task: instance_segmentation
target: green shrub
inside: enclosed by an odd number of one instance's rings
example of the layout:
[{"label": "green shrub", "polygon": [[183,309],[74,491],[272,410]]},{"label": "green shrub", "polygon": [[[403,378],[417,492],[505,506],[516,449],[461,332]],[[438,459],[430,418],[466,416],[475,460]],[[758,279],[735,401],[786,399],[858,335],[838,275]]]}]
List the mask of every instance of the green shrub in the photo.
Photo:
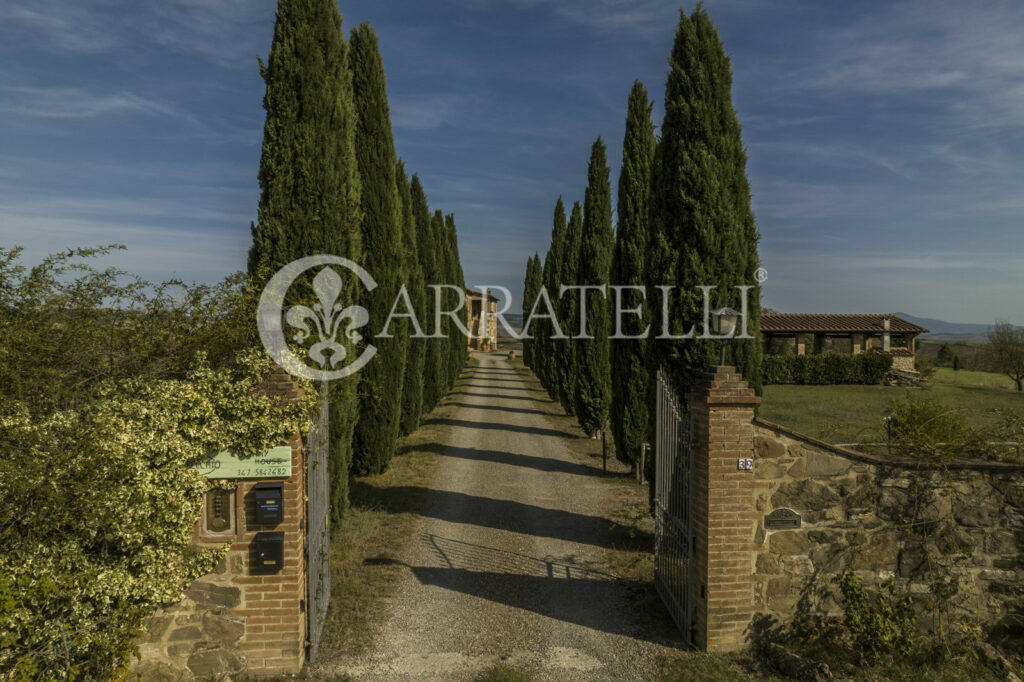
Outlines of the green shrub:
[{"label": "green shrub", "polygon": [[892,580],[884,582],[879,594],[872,598],[866,593],[851,567],[847,567],[843,572],[836,576],[835,581],[839,586],[842,597],[844,613],[842,619],[842,625],[850,637],[854,650],[872,662],[884,656],[896,655],[901,656],[909,654],[914,649],[917,617],[910,594],[898,595]]},{"label": "green shrub", "polygon": [[820,385],[843,384],[880,384],[892,366],[893,360],[892,356],[875,353],[866,353],[857,355],[835,354],[809,355],[764,355],[761,362],[762,380],[764,384],[813,384]]},{"label": "green shrub", "polygon": [[1002,430],[988,434],[967,424],[962,415],[962,411],[926,397],[917,397],[908,392],[902,401],[890,401],[889,405],[891,412],[891,433],[886,434],[887,438],[891,436],[891,449],[893,454],[911,457],[940,458],[989,458],[995,450],[987,441],[1004,435],[1011,421],[1006,421]]}]

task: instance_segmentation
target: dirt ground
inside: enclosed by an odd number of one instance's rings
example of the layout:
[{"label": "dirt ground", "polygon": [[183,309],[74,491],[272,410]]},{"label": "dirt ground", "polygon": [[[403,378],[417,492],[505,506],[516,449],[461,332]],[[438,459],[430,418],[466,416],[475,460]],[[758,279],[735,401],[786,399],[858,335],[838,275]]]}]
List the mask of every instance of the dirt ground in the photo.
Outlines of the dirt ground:
[{"label": "dirt ground", "polygon": [[[387,608],[390,616],[365,652],[326,662],[315,671],[323,675],[348,675],[357,680],[469,680],[500,661],[528,673],[538,680],[644,680],[656,677],[659,662],[678,653],[679,635],[664,609],[652,602],[651,585],[633,571],[623,571],[622,526],[612,521],[622,504],[622,482],[601,476],[600,464],[583,461],[570,444],[580,436],[536,406],[546,398],[523,380],[502,355],[480,354],[476,366],[465,375],[447,401],[459,408],[433,420],[448,426],[448,438],[437,446],[440,459],[423,514],[411,542],[378,563],[403,566],[403,574]],[[630,528],[632,544],[650,546],[649,533]],[[422,496],[423,490],[409,489],[409,497]]]}]

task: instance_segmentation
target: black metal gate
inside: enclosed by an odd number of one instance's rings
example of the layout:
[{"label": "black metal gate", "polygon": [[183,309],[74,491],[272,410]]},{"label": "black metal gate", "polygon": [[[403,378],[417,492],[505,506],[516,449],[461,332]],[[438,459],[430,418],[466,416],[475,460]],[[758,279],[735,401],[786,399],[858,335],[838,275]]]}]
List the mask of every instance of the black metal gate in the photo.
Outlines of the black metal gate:
[{"label": "black metal gate", "polygon": [[692,417],[683,414],[663,371],[657,372],[655,514],[655,583],[659,593],[680,630],[687,645],[691,644],[691,618],[692,612],[691,583],[693,537],[692,526]]},{"label": "black metal gate", "polygon": [[330,572],[329,568],[330,546],[330,486],[328,464],[328,416],[327,385],[325,381],[320,390],[320,408],[318,418],[311,427],[307,441],[307,521],[308,525],[306,550],[307,568],[308,658],[311,663],[316,658],[327,611],[330,595]]}]

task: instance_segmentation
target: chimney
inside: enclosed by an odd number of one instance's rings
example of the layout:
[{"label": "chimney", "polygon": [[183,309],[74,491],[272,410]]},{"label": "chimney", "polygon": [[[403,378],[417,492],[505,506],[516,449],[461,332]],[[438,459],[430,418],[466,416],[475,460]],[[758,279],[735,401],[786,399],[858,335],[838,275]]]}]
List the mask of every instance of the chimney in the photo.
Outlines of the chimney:
[{"label": "chimney", "polygon": [[883,331],[882,338],[882,350],[886,352],[890,351],[891,344],[890,327],[890,319],[887,317],[883,317],[882,322]]}]

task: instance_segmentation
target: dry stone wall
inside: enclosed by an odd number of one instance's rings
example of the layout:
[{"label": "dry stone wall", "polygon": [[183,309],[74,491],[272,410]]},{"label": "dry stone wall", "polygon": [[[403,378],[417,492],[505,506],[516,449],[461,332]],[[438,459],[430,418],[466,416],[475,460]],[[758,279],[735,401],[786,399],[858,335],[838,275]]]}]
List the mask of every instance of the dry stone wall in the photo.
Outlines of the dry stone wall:
[{"label": "dry stone wall", "polygon": [[[783,623],[800,614],[838,614],[837,592],[831,578],[851,564],[864,585],[877,586],[889,579],[914,596],[926,614],[942,600],[943,588],[956,587],[948,603],[951,615],[978,624],[991,638],[1006,647],[1024,652],[1024,467],[994,462],[954,464],[941,469],[921,467],[919,462],[891,460],[830,445],[768,422],[754,419],[754,477],[763,484],[755,503],[759,516],[753,537],[753,570],[755,610]],[[788,517],[787,509],[799,516],[799,527],[768,527],[767,516]],[[923,630],[934,624],[927,615],[919,621]]]}]

